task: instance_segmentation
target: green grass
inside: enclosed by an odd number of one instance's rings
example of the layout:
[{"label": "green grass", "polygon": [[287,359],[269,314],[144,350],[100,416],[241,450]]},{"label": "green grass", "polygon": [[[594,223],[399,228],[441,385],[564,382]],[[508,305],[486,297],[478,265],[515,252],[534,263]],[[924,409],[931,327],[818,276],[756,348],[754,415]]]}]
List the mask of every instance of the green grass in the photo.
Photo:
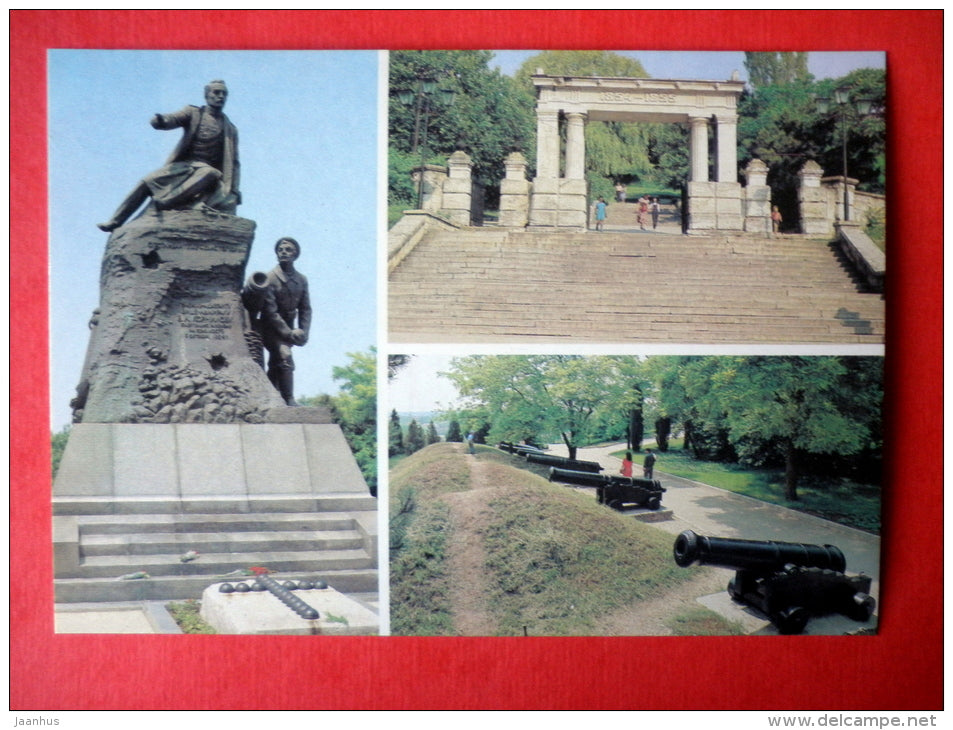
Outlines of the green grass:
[{"label": "green grass", "polygon": [[489,503],[494,513],[485,536],[490,602],[497,620],[499,635],[561,636],[600,635],[600,621],[608,614],[639,600],[651,598],[690,575],[671,561],[671,536],[596,504],[594,496],[549,483],[530,473],[512,469],[507,489]]},{"label": "green grass", "polygon": [[666,623],[675,636],[743,635],[746,633],[741,625],[730,621],[702,606],[693,607],[671,617]]},{"label": "green grass", "polygon": [[873,211],[868,214],[865,228],[865,232],[880,249],[885,252],[886,248],[886,225],[884,211]]},{"label": "green grass", "polygon": [[[696,481],[767,502],[810,514],[873,533],[880,533],[881,496],[879,487],[841,479],[804,476],[798,482],[798,501],[787,500],[784,496],[784,473],[782,469],[754,469],[735,464],[697,460],[681,449],[681,442],[670,442],[670,451],[659,453],[656,465],[656,479],[659,471]],[[643,455],[637,453],[632,456],[636,463],[642,464]],[[622,450],[613,454],[621,459],[626,451]]]},{"label": "green grass", "polygon": [[166,604],[166,608],[183,632],[189,634],[217,634],[216,630],[200,617],[200,601],[193,599],[180,602],[173,602]]},{"label": "green grass", "polygon": [[469,469],[451,444],[435,444],[398,461],[390,473],[390,515],[391,631],[398,635],[452,635],[453,629],[448,598],[449,577],[446,551],[449,532],[449,507],[441,498],[444,494],[468,488]]},{"label": "green grass", "polygon": [[641,183],[631,183],[626,188],[626,200],[631,201],[638,200],[641,196],[652,197],[671,197],[677,199],[681,199],[681,192],[677,190],[669,188]]},{"label": "green grass", "polygon": [[388,230],[394,226],[400,219],[403,215],[404,211],[414,208],[414,204],[407,205],[409,204],[399,203],[401,204],[392,204],[388,205],[387,220],[387,226]]}]

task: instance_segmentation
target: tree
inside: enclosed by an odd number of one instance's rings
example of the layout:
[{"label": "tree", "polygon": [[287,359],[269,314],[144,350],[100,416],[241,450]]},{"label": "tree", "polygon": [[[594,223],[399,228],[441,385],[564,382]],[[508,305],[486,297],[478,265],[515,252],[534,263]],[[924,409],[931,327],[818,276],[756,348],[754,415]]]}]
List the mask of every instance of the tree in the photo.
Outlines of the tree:
[{"label": "tree", "polygon": [[639,60],[610,51],[578,51],[574,50],[562,51],[549,50],[538,53],[527,59],[514,74],[514,78],[525,86],[529,83],[529,77],[541,70],[543,74],[558,76],[593,76],[646,78],[647,74]]},{"label": "tree", "polygon": [[406,454],[412,454],[426,446],[425,442],[423,430],[416,420],[413,418],[408,426],[404,441],[404,450]]},{"label": "tree", "polygon": [[426,437],[426,445],[428,445],[440,442],[440,438],[436,430],[435,424],[431,421],[428,427]]},{"label": "tree", "polygon": [[656,445],[660,452],[667,452],[669,447],[669,440],[671,433],[672,422],[670,418],[663,416],[655,420]]},{"label": "tree", "polygon": [[449,422],[446,440],[448,442],[463,442],[463,437],[459,421],[454,418]]},{"label": "tree", "polygon": [[722,430],[742,461],[760,460],[766,451],[775,451],[783,456],[785,471],[785,498],[796,501],[800,454],[857,454],[877,439],[882,388],[882,361],[878,357],[848,364],[841,357],[784,357],[723,357],[693,358],[679,363],[679,376],[685,393],[695,406],[694,414],[709,428]]},{"label": "tree", "polygon": [[858,189],[883,194],[886,187],[886,137],[885,118],[881,112],[886,106],[886,80],[884,69],[863,68],[855,70],[836,80],[827,79],[818,83],[815,89],[816,98],[833,98],[835,89],[845,89],[852,101],[863,99],[871,102],[873,113],[861,115],[852,104],[839,108],[844,114],[840,116],[832,111],[825,113],[818,108],[815,112],[812,141],[816,148],[815,158],[828,175],[842,174],[845,130],[847,134],[846,142],[848,175],[858,180]]},{"label": "tree", "polygon": [[400,370],[410,362],[412,355],[389,354],[388,357],[388,380],[392,379],[397,376]]},{"label": "tree", "polygon": [[604,408],[626,408],[627,399],[615,359],[604,356],[588,357],[561,355],[540,356],[474,356],[454,359],[448,376],[456,385],[462,396],[469,399],[472,406],[483,409],[491,426],[488,435],[494,440],[518,441],[523,440],[538,442],[548,437],[559,437],[565,444],[572,459],[575,455],[576,449],[590,437],[597,412]]},{"label": "tree", "polygon": [[808,56],[807,52],[745,52],[745,59],[744,64],[748,74],[749,83],[753,86],[758,87],[779,84],[788,84],[810,80],[811,76],[808,72],[807,63]]},{"label": "tree", "polygon": [[389,456],[392,457],[404,453],[403,434],[399,416],[395,408],[391,413],[389,427]]},{"label": "tree", "polygon": [[[478,184],[497,187],[504,174],[504,159],[512,150],[529,150],[535,124],[532,99],[510,79],[488,65],[494,54],[490,51],[475,50],[457,51],[440,50],[412,51],[395,51],[390,54],[389,144],[392,155],[411,155],[419,165],[421,150],[413,151],[414,139],[421,145],[426,130],[426,161],[442,164],[456,149],[469,153],[473,163],[473,178]],[[439,106],[428,116],[427,130],[419,128],[415,105],[402,103],[399,92],[416,90],[420,79],[435,80],[438,88],[454,93],[452,104]],[[402,185],[406,195],[406,180],[391,179],[391,201],[396,203]]]},{"label": "tree", "polygon": [[342,382],[339,395],[331,399],[339,416],[339,423],[370,488],[372,494],[376,494],[377,475],[376,450],[376,348],[372,347],[367,353],[348,353],[351,362],[346,366],[335,366],[332,370],[332,379]]},{"label": "tree", "polygon": [[847,132],[848,175],[859,180],[858,189],[879,193],[885,191],[885,131],[882,114],[858,115],[847,105],[836,111],[822,112],[817,99],[833,97],[835,89],[845,88],[852,99],[869,99],[876,109],[882,109],[885,101],[885,73],[879,69],[858,69],[839,79],[826,79],[815,83],[809,75],[780,73],[778,81],[759,85],[743,94],[739,104],[738,142],[740,167],[744,168],[752,159],[760,159],[769,166],[768,182],[774,203],[780,205],[785,221],[797,221],[799,217],[797,194],[799,183],[798,174],[808,160],[816,161],[828,175],[843,174],[844,133]]},{"label": "tree", "polygon": [[55,478],[67,444],[71,427],[68,425],[56,433],[52,434],[51,443],[52,476]]},{"label": "tree", "polygon": [[637,383],[633,387],[633,393],[635,401],[630,411],[628,434],[628,447],[633,450],[640,451],[642,443],[644,439],[644,416],[643,412],[644,404],[644,397],[641,385]]}]

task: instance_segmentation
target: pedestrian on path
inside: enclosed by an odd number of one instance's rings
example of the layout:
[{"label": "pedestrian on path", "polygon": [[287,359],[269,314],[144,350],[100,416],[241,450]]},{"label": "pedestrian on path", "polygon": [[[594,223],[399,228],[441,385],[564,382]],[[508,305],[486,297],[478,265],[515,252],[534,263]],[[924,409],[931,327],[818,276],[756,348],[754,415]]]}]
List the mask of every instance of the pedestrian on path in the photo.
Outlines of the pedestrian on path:
[{"label": "pedestrian on path", "polygon": [[779,233],[782,220],[782,216],[779,210],[778,206],[773,206],[771,211],[772,231],[775,234]]},{"label": "pedestrian on path", "polygon": [[653,197],[651,200],[650,208],[652,220],[652,224],[653,230],[657,229],[659,219],[660,211],[660,205],[657,197]]},{"label": "pedestrian on path", "polygon": [[616,198],[617,202],[624,203],[626,198],[626,189],[624,185],[619,181],[615,186]]},{"label": "pedestrian on path", "polygon": [[468,450],[469,454],[473,455],[475,454],[474,439],[474,434],[472,431],[467,434],[467,440]]},{"label": "pedestrian on path", "polygon": [[631,478],[633,474],[633,467],[632,456],[631,451],[626,451],[625,457],[622,462],[620,472],[623,476]]},{"label": "pedestrian on path", "polygon": [[643,461],[643,465],[644,477],[647,479],[652,479],[653,475],[654,465],[657,459],[651,449],[646,449],[646,455]]},{"label": "pedestrian on path", "polygon": [[638,221],[641,230],[645,230],[645,225],[647,221],[648,207],[649,209],[648,200],[645,196],[641,196],[638,202]]},{"label": "pedestrian on path", "polygon": [[596,230],[601,231],[603,230],[604,223],[606,216],[607,207],[604,198],[600,197],[595,206],[596,226]]}]

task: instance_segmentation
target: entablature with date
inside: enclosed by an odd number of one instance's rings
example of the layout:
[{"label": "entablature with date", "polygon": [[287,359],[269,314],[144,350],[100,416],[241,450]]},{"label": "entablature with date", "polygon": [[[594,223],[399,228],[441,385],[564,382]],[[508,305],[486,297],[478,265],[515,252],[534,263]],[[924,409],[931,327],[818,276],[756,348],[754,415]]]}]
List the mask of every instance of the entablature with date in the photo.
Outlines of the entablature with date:
[{"label": "entablature with date", "polygon": [[744,81],[725,81],[675,80],[620,77],[573,77],[538,74],[531,77],[537,92],[537,112],[576,112],[586,114],[589,121],[651,122],[674,123],[700,117],[730,117],[735,115],[738,100],[744,88]]}]

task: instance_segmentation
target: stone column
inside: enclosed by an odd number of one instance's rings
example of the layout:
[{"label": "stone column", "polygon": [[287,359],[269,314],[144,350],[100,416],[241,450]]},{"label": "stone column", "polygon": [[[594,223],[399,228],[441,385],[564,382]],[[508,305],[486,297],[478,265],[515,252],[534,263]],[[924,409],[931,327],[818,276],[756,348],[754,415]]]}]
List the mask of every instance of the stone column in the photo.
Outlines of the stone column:
[{"label": "stone column", "polygon": [[581,180],[585,179],[585,139],[584,135],[585,123],[585,114],[577,112],[567,113],[567,138],[565,159],[566,163],[565,175],[566,179]]},{"label": "stone column", "polygon": [[745,170],[746,183],[744,201],[744,230],[748,232],[767,235],[771,234],[770,210],[771,192],[766,182],[768,168],[762,160],[754,159],[749,162]]},{"label": "stone column", "polygon": [[499,222],[501,226],[510,227],[524,227],[528,224],[530,183],[526,178],[527,161],[521,153],[513,152],[505,159],[505,178],[501,181]]},{"label": "stone column", "polygon": [[471,208],[472,186],[471,176],[472,160],[465,152],[458,150],[452,154],[448,160],[449,177],[444,181],[443,198],[443,209],[451,222],[459,226],[469,226],[471,222]]},{"label": "stone column", "polygon": [[798,174],[800,182],[798,194],[801,223],[801,232],[810,235],[832,235],[832,223],[827,214],[827,195],[825,190],[821,185],[822,169],[814,160],[808,160]]},{"label": "stone column", "polygon": [[738,183],[737,165],[737,116],[721,116],[717,116],[717,160],[716,173],[718,182]]},{"label": "stone column", "polygon": [[690,181],[695,182],[705,182],[709,181],[708,168],[708,119],[704,117],[691,117],[690,122],[691,127],[690,148],[691,172]]},{"label": "stone column", "polygon": [[558,112],[537,112],[537,177],[543,179],[555,179],[559,177],[560,147],[558,125]]}]

